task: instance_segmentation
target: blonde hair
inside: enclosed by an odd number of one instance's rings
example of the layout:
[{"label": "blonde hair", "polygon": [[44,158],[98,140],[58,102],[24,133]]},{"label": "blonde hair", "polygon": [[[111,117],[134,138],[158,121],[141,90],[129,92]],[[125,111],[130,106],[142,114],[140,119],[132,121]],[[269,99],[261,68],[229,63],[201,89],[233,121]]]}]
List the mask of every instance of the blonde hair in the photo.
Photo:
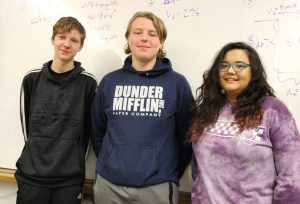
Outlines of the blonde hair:
[{"label": "blonde hair", "polygon": [[[128,39],[132,26],[133,21],[140,17],[146,18],[152,21],[155,28],[158,33],[160,41],[165,41],[167,37],[167,31],[163,21],[158,17],[152,13],[147,11],[138,11],[140,12],[136,12],[130,20],[127,27],[125,34],[126,39]],[[157,54],[157,57],[160,58],[164,58],[166,55],[166,51],[165,51],[162,49],[160,49]],[[127,42],[124,49],[125,54],[130,54],[131,52],[131,51],[129,46]]]}]

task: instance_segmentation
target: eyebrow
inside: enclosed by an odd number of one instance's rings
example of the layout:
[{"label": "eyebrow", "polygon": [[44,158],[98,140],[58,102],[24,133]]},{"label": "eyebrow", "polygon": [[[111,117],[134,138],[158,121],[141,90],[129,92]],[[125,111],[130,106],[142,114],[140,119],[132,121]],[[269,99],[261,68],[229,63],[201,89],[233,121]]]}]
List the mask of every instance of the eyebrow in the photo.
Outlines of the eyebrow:
[{"label": "eyebrow", "polygon": [[[247,62],[243,61],[239,61],[241,60],[233,62],[236,63],[244,63],[249,64]],[[230,63],[228,61],[222,60],[221,63]]]},{"label": "eyebrow", "polygon": [[[146,29],[138,28],[134,28],[131,30],[137,30],[142,31],[140,30],[144,30]],[[146,31],[152,32],[159,33],[155,30],[150,29],[152,30],[148,30]]]}]

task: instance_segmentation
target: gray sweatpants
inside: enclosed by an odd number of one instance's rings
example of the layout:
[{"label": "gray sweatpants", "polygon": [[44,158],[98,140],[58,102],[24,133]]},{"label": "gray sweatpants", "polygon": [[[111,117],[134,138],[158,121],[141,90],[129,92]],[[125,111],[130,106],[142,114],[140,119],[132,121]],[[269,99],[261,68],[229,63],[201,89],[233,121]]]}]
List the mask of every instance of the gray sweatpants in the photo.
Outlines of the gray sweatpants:
[{"label": "gray sweatpants", "polygon": [[103,178],[98,174],[97,175],[96,182],[93,187],[93,199],[95,204],[178,204],[178,188],[176,184],[172,182],[167,182],[159,184],[141,188],[127,187],[123,186],[119,186],[111,183]]}]

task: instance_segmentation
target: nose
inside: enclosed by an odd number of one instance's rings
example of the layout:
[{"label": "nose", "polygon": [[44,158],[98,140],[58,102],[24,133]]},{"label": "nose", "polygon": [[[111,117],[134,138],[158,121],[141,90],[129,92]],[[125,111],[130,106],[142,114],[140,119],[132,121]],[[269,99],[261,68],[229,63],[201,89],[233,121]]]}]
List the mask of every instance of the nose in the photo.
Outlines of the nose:
[{"label": "nose", "polygon": [[70,47],[71,42],[70,39],[66,39],[64,42],[64,46],[66,47]]},{"label": "nose", "polygon": [[228,69],[232,67],[234,69],[235,68],[235,64],[229,64],[229,68]]},{"label": "nose", "polygon": [[141,38],[142,36],[141,40],[143,41],[147,41],[148,39],[148,37],[146,33],[142,34]]},{"label": "nose", "polygon": [[226,72],[231,74],[235,74],[236,73],[235,69],[234,64],[229,64],[229,67],[228,67]]}]

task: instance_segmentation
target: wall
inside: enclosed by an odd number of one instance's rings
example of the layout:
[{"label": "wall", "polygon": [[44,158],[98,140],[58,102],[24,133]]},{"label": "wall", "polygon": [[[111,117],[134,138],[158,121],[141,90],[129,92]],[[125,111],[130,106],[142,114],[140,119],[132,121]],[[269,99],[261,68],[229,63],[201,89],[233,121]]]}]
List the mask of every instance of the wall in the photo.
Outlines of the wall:
[{"label": "wall", "polygon": [[4,183],[0,182],[0,203],[5,204],[15,204],[16,202],[16,197],[17,187],[16,183]]},{"label": "wall", "polygon": [[[15,169],[15,163],[20,154],[24,143],[19,120],[19,100],[20,84],[25,73],[31,69],[40,67],[46,61],[53,57],[53,49],[50,39],[54,22],[61,16],[72,15],[79,19],[86,27],[88,36],[84,48],[78,55],[77,60],[81,61],[84,67],[91,72],[100,80],[104,74],[121,66],[125,56],[123,49],[125,42],[124,34],[128,21],[135,11],[142,10],[152,11],[163,19],[168,29],[168,36],[165,47],[175,70],[185,75],[191,85],[194,92],[201,83],[203,71],[208,68],[216,52],[226,43],[232,41],[246,41],[255,47],[260,54],[267,70],[269,83],[275,88],[278,97],[285,102],[296,118],[299,127],[300,113],[296,104],[300,102],[299,84],[300,78],[299,68],[300,60],[297,56],[300,46],[300,25],[299,13],[300,1],[280,0],[266,0],[262,1],[248,0],[232,0],[226,1],[208,0],[91,0],[2,0],[0,4],[0,71],[0,92],[1,96],[0,107],[0,151],[0,167]],[[89,154],[87,161],[88,170],[87,178],[94,178],[94,154]],[[188,172],[182,180],[181,190],[190,191],[192,181]]]}]

